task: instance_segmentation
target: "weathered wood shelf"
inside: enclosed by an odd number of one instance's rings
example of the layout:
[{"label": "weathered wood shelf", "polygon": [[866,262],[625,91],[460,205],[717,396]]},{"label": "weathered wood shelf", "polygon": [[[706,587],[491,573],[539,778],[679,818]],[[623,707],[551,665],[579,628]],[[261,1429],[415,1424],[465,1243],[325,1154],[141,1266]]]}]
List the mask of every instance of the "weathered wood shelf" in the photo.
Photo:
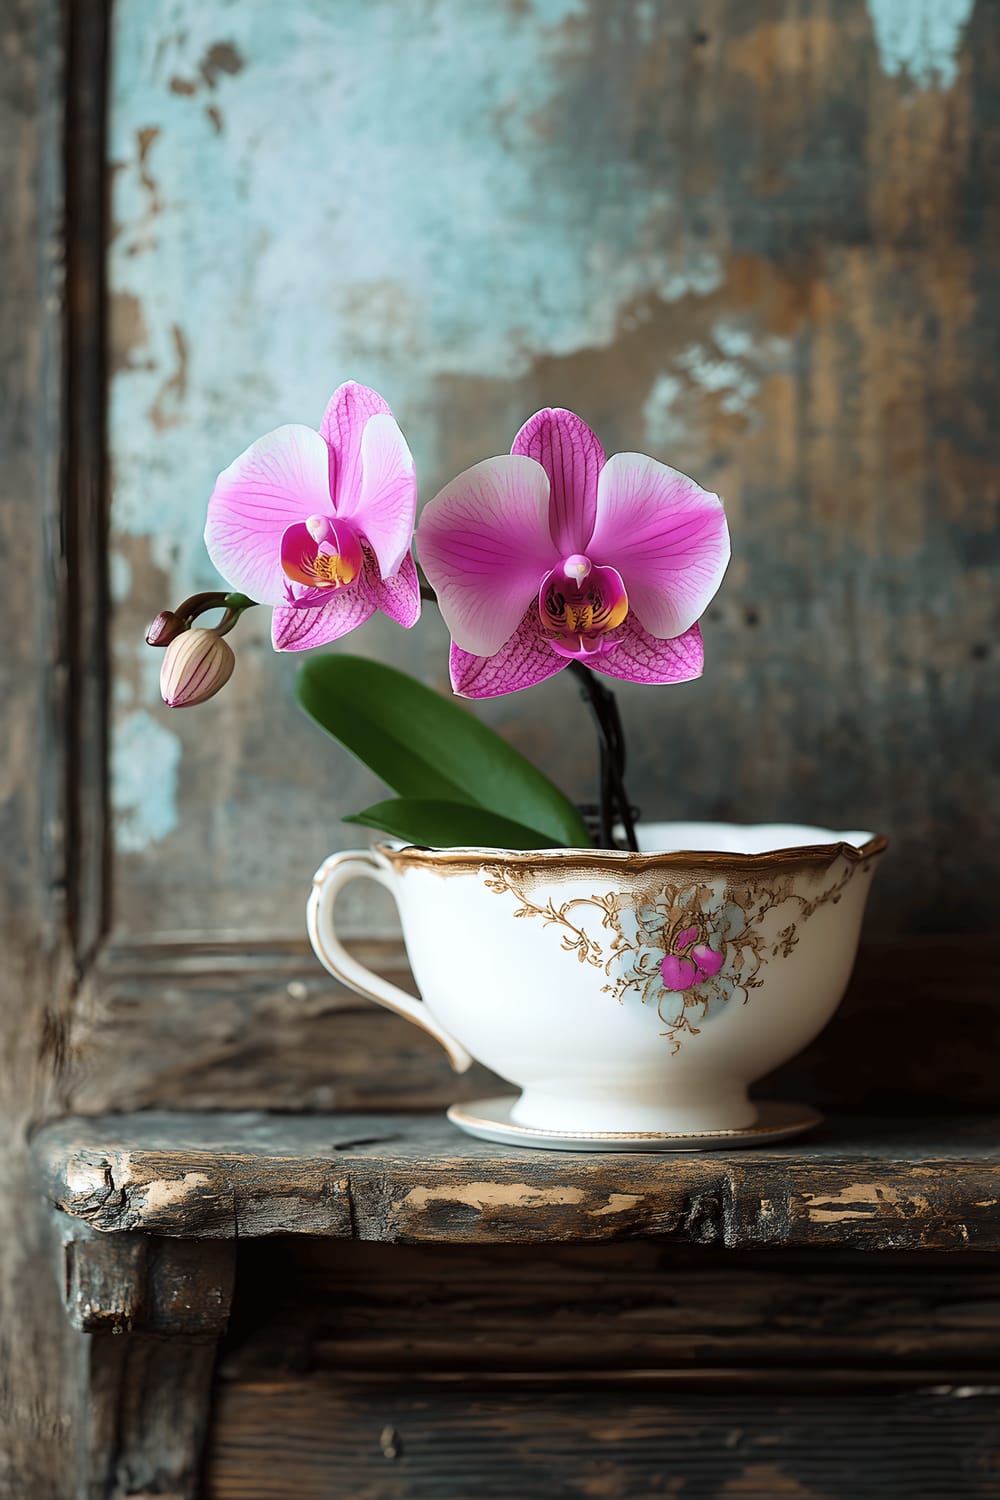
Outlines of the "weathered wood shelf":
[{"label": "weathered wood shelf", "polygon": [[66,1120],[46,1127],[36,1137],[35,1152],[55,1207],[95,1231],[186,1239],[229,1240],[280,1234],[405,1243],[591,1242],[640,1237],[736,1248],[775,1246],[911,1250],[1000,1249],[1000,1118],[830,1120],[805,1140],[762,1149],[653,1155],[518,1151],[469,1140],[436,1114],[337,1115],[201,1114],[147,1113]]}]

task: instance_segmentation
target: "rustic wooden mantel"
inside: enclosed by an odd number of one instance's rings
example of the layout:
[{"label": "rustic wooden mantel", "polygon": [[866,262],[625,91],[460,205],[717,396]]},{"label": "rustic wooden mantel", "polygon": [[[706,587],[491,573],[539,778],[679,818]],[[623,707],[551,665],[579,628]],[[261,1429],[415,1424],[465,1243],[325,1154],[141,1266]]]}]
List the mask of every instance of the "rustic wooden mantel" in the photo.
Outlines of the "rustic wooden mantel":
[{"label": "rustic wooden mantel", "polygon": [[401,1114],[311,1116],[149,1113],[63,1121],[47,1128],[37,1137],[36,1150],[54,1204],[68,1216],[104,1233],[145,1233],[167,1238],[230,1239],[280,1234],[409,1243],[595,1241],[641,1236],[738,1248],[769,1246],[865,1248],[878,1250],[1000,1248],[1000,1121],[994,1117],[920,1121],[832,1119],[804,1140],[761,1149],[660,1154],[593,1154],[511,1149],[469,1140],[439,1115]]},{"label": "rustic wooden mantel", "polygon": [[[583,1485],[612,1461],[621,1493],[645,1493],[651,1475],[675,1463],[692,1419],[702,1424],[705,1475],[760,1500],[787,1474],[805,1484],[823,1473],[811,1427],[834,1396],[862,1471],[879,1462],[893,1471],[891,1494],[993,1493],[998,1257],[1000,1246],[1000,1118],[831,1119],[808,1138],[768,1148],[645,1155],[516,1151],[467,1139],[438,1114],[148,1113],[62,1120],[39,1131],[33,1149],[60,1231],[62,1283],[70,1322],[83,1338],[87,1468],[80,1495],[123,1500],[128,1495],[315,1497],[360,1493],[437,1495],[441,1472],[462,1471],[470,1432],[485,1447],[468,1462],[498,1486],[482,1494],[550,1493],[552,1442]],[[580,1375],[616,1389],[614,1440],[599,1427]],[[760,1464],[734,1451],[732,1433],[749,1430],[778,1445]],[[537,1431],[530,1385],[547,1372],[559,1394]],[[769,1410],[769,1389],[799,1394],[782,1416]],[[264,1429],[270,1468],[255,1462]],[[323,1435],[336,1432],[336,1464]],[[853,1469],[842,1493],[859,1493]]]}]

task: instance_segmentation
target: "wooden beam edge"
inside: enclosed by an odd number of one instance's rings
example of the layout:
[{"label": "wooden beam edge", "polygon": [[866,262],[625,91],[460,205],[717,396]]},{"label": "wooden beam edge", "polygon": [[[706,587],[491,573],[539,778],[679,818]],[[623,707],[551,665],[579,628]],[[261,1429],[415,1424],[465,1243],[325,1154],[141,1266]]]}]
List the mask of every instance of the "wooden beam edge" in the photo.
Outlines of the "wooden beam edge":
[{"label": "wooden beam edge", "polygon": [[54,1141],[41,1157],[49,1197],[59,1211],[103,1234],[149,1234],[169,1238],[230,1240],[279,1234],[408,1243],[593,1242],[638,1237],[734,1248],[761,1246],[852,1247],[875,1249],[1000,1249],[1000,1168],[990,1159],[948,1154],[916,1160],[879,1158],[870,1154],[708,1153],[686,1156],[589,1156],[541,1152],[396,1156],[362,1151],[342,1155],[256,1156],[224,1151],[66,1148]]}]

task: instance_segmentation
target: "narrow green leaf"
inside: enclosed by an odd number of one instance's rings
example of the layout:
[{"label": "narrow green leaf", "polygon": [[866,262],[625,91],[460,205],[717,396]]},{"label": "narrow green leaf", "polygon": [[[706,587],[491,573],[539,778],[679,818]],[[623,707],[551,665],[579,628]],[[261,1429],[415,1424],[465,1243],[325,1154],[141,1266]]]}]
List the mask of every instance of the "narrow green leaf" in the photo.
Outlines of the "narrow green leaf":
[{"label": "narrow green leaf", "polygon": [[389,799],[354,815],[345,817],[343,821],[376,829],[413,844],[436,848],[463,846],[516,850],[559,847],[559,843],[543,833],[484,809],[468,804],[435,799]]},{"label": "narrow green leaf", "polygon": [[590,838],[576,809],[548,778],[496,733],[462,707],[404,673],[378,662],[338,653],[314,658],[302,666],[297,681],[297,700],[308,714],[403,798],[471,804],[547,834],[553,846],[590,847]]}]

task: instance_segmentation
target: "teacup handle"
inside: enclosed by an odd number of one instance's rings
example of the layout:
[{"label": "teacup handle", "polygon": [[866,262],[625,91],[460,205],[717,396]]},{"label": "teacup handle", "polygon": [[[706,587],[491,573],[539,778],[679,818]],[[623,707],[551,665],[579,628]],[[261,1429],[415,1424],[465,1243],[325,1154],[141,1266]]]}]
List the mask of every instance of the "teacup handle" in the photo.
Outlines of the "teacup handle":
[{"label": "teacup handle", "polygon": [[333,854],[317,869],[307,907],[307,929],[313,949],[328,972],[355,992],[401,1015],[432,1035],[444,1048],[455,1072],[465,1072],[474,1061],[463,1046],[432,1017],[426,1005],[371,971],[350,955],[337,936],[334,924],[334,909],[337,895],[343,887],[359,877],[374,880],[394,895],[391,873],[387,871],[373,850],[354,850]]}]

